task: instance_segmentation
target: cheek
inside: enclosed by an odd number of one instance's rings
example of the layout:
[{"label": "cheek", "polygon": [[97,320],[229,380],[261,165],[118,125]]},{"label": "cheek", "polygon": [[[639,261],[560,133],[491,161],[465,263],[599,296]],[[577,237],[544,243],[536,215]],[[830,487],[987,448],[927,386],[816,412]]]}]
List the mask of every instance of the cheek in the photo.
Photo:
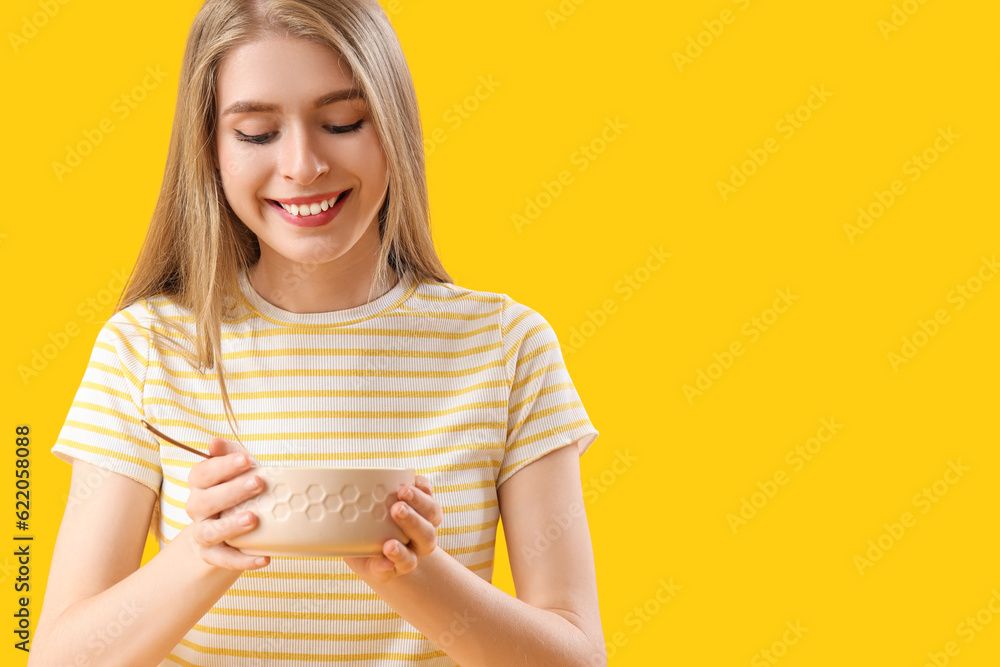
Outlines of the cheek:
[{"label": "cheek", "polygon": [[365,179],[369,183],[370,189],[376,191],[369,194],[376,195],[381,194],[381,188],[386,179],[387,171],[387,162],[382,147],[376,136],[372,135],[365,140],[359,148],[358,169]]}]

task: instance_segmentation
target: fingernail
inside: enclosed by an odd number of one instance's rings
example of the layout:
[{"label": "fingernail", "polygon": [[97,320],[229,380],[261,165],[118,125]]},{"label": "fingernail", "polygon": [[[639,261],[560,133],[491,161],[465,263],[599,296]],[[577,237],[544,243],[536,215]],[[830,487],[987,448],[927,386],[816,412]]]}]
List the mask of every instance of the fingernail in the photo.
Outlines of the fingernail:
[{"label": "fingernail", "polygon": [[407,515],[408,509],[405,504],[398,506],[396,513],[397,517],[401,518]]},{"label": "fingernail", "polygon": [[254,563],[258,566],[262,566],[266,564],[267,563],[267,559],[263,557],[262,557],[255,559]]},{"label": "fingernail", "polygon": [[397,494],[398,498],[405,499],[409,493],[409,487],[405,486],[401,486]]},{"label": "fingernail", "polygon": [[259,479],[255,476],[253,476],[245,482],[245,489],[252,490],[258,487]]},{"label": "fingernail", "polygon": [[237,458],[236,463],[237,467],[243,467],[249,465],[249,460],[246,455],[242,455]]},{"label": "fingernail", "polygon": [[252,522],[252,514],[245,514],[240,518],[239,523],[244,526],[249,526]]}]

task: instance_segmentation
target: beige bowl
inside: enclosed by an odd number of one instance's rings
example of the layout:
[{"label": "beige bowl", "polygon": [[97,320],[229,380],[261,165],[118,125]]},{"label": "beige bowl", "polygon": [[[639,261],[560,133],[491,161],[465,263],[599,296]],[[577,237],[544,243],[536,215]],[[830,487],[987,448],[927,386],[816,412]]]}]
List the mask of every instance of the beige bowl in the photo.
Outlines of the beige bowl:
[{"label": "beige bowl", "polygon": [[391,538],[408,545],[409,539],[388,512],[399,499],[396,492],[401,484],[414,485],[416,471],[412,468],[262,466],[252,468],[240,478],[255,474],[264,480],[265,489],[256,496],[224,512],[222,516],[250,510],[258,517],[257,527],[246,533],[225,542],[249,555],[280,556],[382,556],[382,544]]}]

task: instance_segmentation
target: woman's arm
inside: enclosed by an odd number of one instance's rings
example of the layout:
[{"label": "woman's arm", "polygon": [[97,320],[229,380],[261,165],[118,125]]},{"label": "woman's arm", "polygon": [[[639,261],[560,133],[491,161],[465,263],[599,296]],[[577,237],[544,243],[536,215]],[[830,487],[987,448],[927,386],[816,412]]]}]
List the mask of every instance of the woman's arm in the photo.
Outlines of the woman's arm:
[{"label": "woman's arm", "polygon": [[[594,560],[581,487],[578,446],[574,443],[541,457],[513,475],[499,488],[499,502],[517,596],[510,596],[473,573],[439,547],[421,560],[415,570],[384,583],[368,582],[372,589],[408,622],[465,667],[508,666],[545,666],[602,667],[607,664],[598,601]],[[555,534],[554,525],[560,534],[543,545],[536,544],[537,535]]]},{"label": "woman's arm", "polygon": [[[29,656],[29,667],[74,665],[139,667],[159,664],[255,559],[224,545],[210,546],[212,532],[219,541],[252,529],[235,524],[238,517],[201,522],[199,540],[195,538],[200,522],[196,520],[144,566],[139,567],[156,495],[151,489],[136,481],[78,460],[73,465],[70,498],[57,537],[43,606]],[[191,486],[208,517],[219,504],[229,507],[257,492],[242,490],[246,475],[232,479],[247,468],[235,464],[237,456],[220,456],[198,464],[206,491]],[[216,456],[225,451],[213,442]],[[222,567],[207,562],[215,559]],[[213,551],[206,561],[206,550]]]}]

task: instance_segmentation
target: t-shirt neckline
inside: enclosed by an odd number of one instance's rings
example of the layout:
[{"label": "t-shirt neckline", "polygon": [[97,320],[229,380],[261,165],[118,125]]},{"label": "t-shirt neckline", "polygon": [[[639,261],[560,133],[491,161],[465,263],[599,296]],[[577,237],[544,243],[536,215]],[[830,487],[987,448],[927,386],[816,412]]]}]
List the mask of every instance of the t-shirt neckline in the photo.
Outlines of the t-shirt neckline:
[{"label": "t-shirt neckline", "polygon": [[284,310],[267,301],[254,289],[245,272],[241,270],[239,274],[239,283],[245,299],[254,310],[265,319],[279,324],[324,326],[349,324],[361,320],[367,319],[396,308],[408,299],[414,288],[414,274],[411,269],[401,273],[396,284],[385,294],[369,302],[353,308],[315,313],[296,313]]}]

